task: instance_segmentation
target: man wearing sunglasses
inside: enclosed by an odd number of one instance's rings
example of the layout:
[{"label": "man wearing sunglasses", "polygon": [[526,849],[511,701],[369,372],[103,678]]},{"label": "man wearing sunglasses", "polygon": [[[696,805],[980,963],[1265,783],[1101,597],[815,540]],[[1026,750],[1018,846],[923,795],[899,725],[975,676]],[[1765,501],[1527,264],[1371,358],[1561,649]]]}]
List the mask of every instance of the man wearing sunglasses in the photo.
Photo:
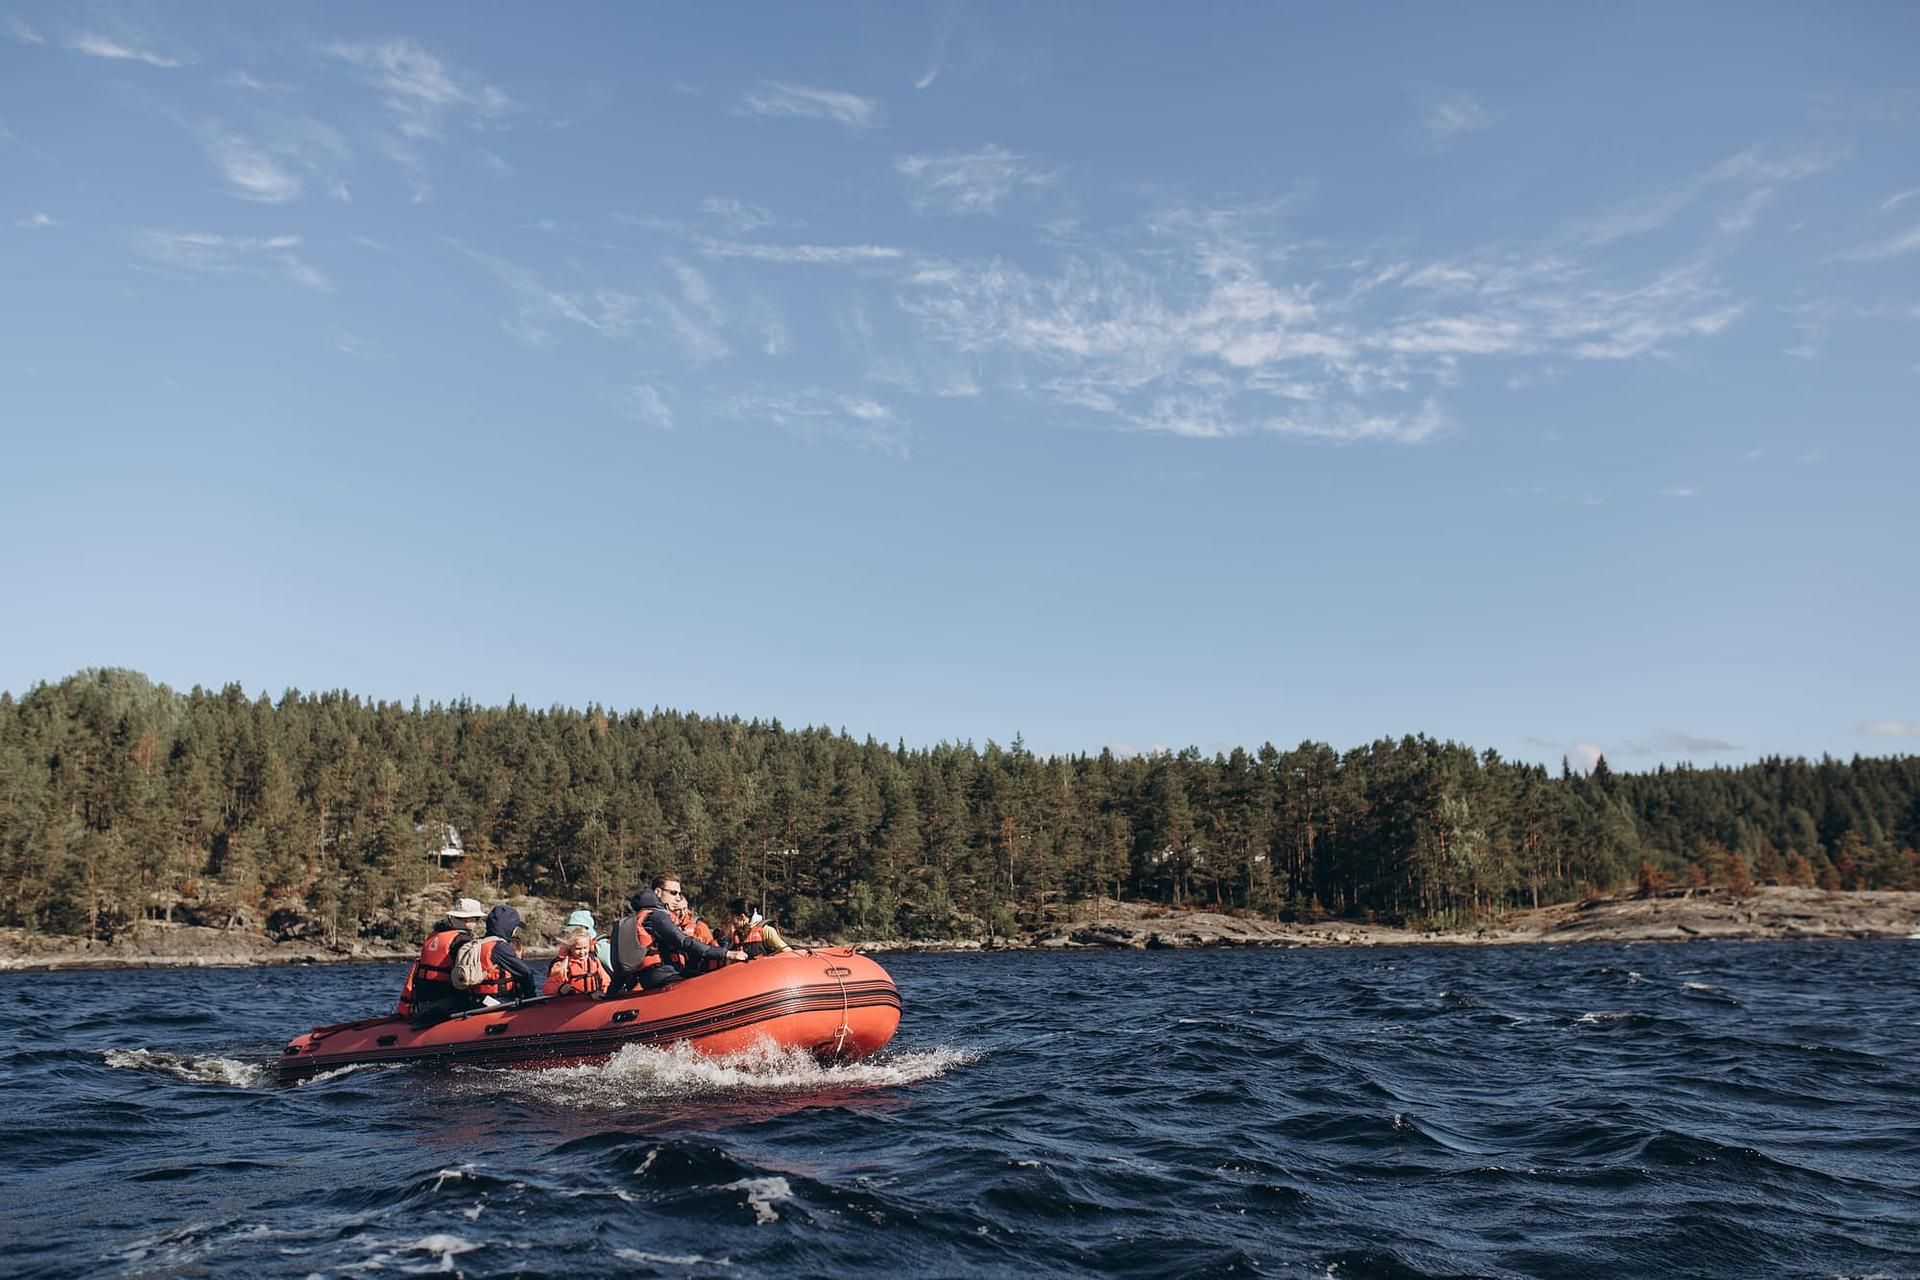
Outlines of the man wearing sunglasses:
[{"label": "man wearing sunglasses", "polygon": [[645,990],[656,990],[724,963],[746,961],[746,952],[709,945],[687,935],[674,921],[671,913],[687,904],[679,876],[670,873],[654,876],[650,888],[636,893],[628,900],[632,911],[617,922],[612,937],[614,980],[611,995],[638,984]]}]

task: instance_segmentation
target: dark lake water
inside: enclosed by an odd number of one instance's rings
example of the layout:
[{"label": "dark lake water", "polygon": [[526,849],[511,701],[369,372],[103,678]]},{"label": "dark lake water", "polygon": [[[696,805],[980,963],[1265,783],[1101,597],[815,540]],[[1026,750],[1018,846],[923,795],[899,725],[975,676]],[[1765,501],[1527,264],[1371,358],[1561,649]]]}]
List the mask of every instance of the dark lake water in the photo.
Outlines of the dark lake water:
[{"label": "dark lake water", "polygon": [[880,1062],[830,1069],[773,1054],[725,1062],[632,1047],[604,1067],[547,1070],[367,1068],[282,1088],[264,1068],[291,1032],[389,1007],[403,967],[0,975],[0,1273],[13,1276],[520,1275],[792,1278],[853,1275],[1384,1276],[1920,1276],[1920,942],[1848,943],[884,957],[907,1006],[899,1038]]}]

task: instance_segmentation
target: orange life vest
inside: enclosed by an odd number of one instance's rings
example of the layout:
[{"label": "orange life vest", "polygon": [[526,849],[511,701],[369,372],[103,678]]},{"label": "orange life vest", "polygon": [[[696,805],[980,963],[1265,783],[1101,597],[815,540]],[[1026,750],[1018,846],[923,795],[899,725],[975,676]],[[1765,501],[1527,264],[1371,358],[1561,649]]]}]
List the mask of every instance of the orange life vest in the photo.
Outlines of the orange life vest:
[{"label": "orange life vest", "polygon": [[430,981],[450,984],[455,945],[470,937],[465,929],[438,930],[429,935],[423,944],[420,954],[409,971],[395,1012],[397,1016],[410,1016],[415,1010],[415,983]]},{"label": "orange life vest", "polygon": [[697,941],[710,945],[715,945],[715,938],[710,928],[703,919],[697,916],[689,909],[683,909],[671,913],[673,919],[683,932]]},{"label": "orange life vest", "polygon": [[474,944],[480,948],[479,961],[485,973],[484,979],[467,989],[468,994],[477,997],[502,995],[512,984],[512,978],[494,960],[495,951],[502,938],[489,936]]},{"label": "orange life vest", "polygon": [[584,954],[572,954],[557,958],[549,968],[542,990],[543,995],[602,994],[608,987],[608,975],[594,954],[590,951]]},{"label": "orange life vest", "polygon": [[747,945],[759,944],[764,945],[764,932],[761,924],[753,924],[743,933],[737,929],[730,931],[728,942],[729,950],[743,950]]}]

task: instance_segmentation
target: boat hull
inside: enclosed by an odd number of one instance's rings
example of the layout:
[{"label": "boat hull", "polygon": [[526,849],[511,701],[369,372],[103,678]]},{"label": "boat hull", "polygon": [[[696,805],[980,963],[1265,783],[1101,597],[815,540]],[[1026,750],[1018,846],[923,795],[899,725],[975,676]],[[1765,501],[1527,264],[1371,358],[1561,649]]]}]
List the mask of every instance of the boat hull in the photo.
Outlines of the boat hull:
[{"label": "boat hull", "polygon": [[628,1044],[663,1045],[681,1042],[716,1057],[769,1041],[780,1047],[801,1049],[827,1060],[858,1059],[879,1051],[893,1036],[901,1014],[900,997],[888,973],[874,961],[845,948],[786,952],[681,981],[658,992],[632,992],[610,999],[575,996],[539,998],[461,1014],[419,1029],[401,1018],[387,1017],[317,1028],[288,1042],[277,1065],[281,1081],[295,1081],[344,1066],[364,1064],[561,1064],[601,1061]]}]

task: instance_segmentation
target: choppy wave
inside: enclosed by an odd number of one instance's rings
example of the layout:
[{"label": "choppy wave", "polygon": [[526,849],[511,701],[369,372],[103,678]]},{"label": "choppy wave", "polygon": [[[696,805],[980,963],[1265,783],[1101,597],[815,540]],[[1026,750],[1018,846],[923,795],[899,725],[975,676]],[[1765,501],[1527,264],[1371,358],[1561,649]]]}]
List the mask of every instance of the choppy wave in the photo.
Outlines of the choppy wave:
[{"label": "choppy wave", "polygon": [[[539,1069],[360,1067],[285,1089],[271,1086],[273,1053],[291,1031],[390,1005],[399,965],[239,973],[45,974],[20,1001],[0,1000],[0,1156],[19,1177],[8,1207],[8,1276],[350,1274],[910,1275],[1287,1276],[1914,1275],[1920,1247],[1919,947],[1896,943],[887,957],[909,1009],[894,1050],[870,1062],[833,1066],[768,1046],[721,1058],[631,1045],[601,1065]],[[171,1000],[198,1012],[148,1019],[143,1011]]]}]

